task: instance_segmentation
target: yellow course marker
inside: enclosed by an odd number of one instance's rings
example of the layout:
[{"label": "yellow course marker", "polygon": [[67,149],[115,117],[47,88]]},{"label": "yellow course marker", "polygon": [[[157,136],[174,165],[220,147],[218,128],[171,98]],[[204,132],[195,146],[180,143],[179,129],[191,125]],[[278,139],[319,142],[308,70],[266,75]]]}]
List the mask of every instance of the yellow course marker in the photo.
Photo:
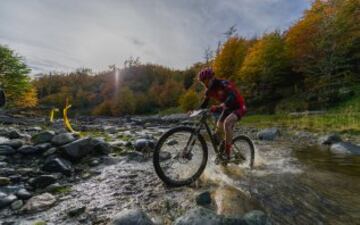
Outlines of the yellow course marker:
[{"label": "yellow course marker", "polygon": [[69,108],[71,108],[71,104],[70,106],[68,102],[68,97],[66,100],[66,105],[64,109],[63,108],[63,112],[64,124],[68,131],[72,132],[73,133],[79,133],[75,131],[72,127],[68,118],[67,113]]},{"label": "yellow course marker", "polygon": [[50,123],[53,123],[54,121],[54,117],[56,112],[59,112],[59,109],[57,108],[53,108],[50,113]]}]

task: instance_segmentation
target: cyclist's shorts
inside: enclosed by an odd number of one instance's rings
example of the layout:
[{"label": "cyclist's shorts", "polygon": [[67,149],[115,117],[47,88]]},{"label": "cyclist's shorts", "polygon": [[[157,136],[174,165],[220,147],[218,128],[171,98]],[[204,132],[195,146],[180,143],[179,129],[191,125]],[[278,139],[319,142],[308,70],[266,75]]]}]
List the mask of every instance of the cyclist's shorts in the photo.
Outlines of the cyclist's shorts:
[{"label": "cyclist's shorts", "polygon": [[228,108],[222,111],[222,112],[219,118],[219,121],[222,122],[232,113],[234,113],[237,117],[239,121],[243,116],[244,116],[246,112],[246,108],[244,107],[242,108],[238,108],[234,109]]}]

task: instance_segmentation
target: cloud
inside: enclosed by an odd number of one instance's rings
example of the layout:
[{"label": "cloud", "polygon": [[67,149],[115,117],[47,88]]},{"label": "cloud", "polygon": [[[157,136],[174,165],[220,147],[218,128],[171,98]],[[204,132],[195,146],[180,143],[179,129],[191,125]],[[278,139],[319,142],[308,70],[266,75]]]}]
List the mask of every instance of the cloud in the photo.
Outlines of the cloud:
[{"label": "cloud", "polygon": [[56,70],[63,70],[68,71],[80,67],[88,67],[97,70],[103,69],[112,64],[122,65],[123,61],[131,56],[139,57],[144,62],[151,62],[181,69],[203,59],[204,50],[209,46],[215,48],[218,41],[224,39],[223,33],[231,26],[237,24],[238,34],[249,37],[277,29],[284,30],[301,16],[303,10],[309,7],[310,2],[306,0],[226,0],[222,1],[212,0],[180,0],[176,1],[164,0],[141,1],[137,0],[105,0],[101,1],[93,0],[64,0],[60,1],[42,0],[1,0],[0,5],[0,43],[8,45],[26,58],[26,62],[37,72]]}]

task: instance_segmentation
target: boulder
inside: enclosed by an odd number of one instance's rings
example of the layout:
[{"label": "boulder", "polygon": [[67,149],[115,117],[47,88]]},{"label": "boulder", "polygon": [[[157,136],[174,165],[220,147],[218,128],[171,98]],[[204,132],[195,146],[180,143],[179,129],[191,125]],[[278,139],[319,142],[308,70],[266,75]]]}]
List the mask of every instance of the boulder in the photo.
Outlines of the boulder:
[{"label": "boulder", "polygon": [[271,225],[271,223],[269,219],[264,212],[263,212],[259,210],[254,210],[247,213],[243,216],[243,218],[247,225]]},{"label": "boulder", "polygon": [[7,177],[0,177],[0,186],[4,186],[10,184],[11,182],[9,178]]},{"label": "boulder", "polygon": [[74,160],[78,160],[85,156],[94,152],[94,146],[91,138],[82,138],[70,143],[63,146],[59,149],[62,151],[71,159]]},{"label": "boulder", "polygon": [[22,136],[20,132],[16,129],[10,129],[7,135],[7,137],[11,138],[9,139],[14,139],[21,138]]},{"label": "boulder", "polygon": [[110,223],[109,225],[154,225],[152,221],[150,219],[142,210],[138,209],[129,209],[131,210],[126,209],[114,216],[114,217]]},{"label": "boulder", "polygon": [[32,197],[32,194],[25,189],[24,188],[19,190],[18,190],[15,195],[20,199],[25,200],[26,200]]},{"label": "boulder", "polygon": [[340,137],[336,134],[327,134],[329,135],[322,136],[318,139],[318,143],[321,145],[331,145],[342,141]]},{"label": "boulder", "polygon": [[20,139],[13,139],[11,140],[10,140],[4,143],[6,145],[8,145],[15,149],[17,149],[21,147],[22,145],[23,147],[24,141]]},{"label": "boulder", "polygon": [[11,203],[11,209],[16,210],[20,209],[23,205],[23,201],[21,200],[17,200]]},{"label": "boulder", "polygon": [[33,136],[32,137],[31,139],[34,144],[34,145],[47,142],[50,142],[55,135],[55,132],[53,131],[46,131],[39,133]]},{"label": "boulder", "polygon": [[5,207],[9,205],[13,202],[17,200],[17,197],[15,195],[11,194],[8,195],[4,193],[0,192],[0,209]]},{"label": "boulder", "polygon": [[53,144],[58,146],[67,144],[76,140],[76,139],[73,135],[72,133],[60,133],[62,134],[55,135],[51,140],[51,141]]},{"label": "boulder", "polygon": [[0,144],[3,144],[9,141],[10,140],[6,137],[0,136]]},{"label": "boulder", "polygon": [[35,145],[36,149],[37,147],[40,152],[44,152],[52,147],[52,144],[50,143],[43,143]]},{"label": "boulder", "polygon": [[110,153],[112,149],[112,147],[109,143],[105,142],[102,140],[97,139],[93,139],[93,143],[92,143],[94,146],[94,152],[101,155],[106,155]]},{"label": "boulder", "polygon": [[24,155],[29,155],[36,154],[40,152],[38,148],[34,146],[29,145],[25,145],[23,146],[17,150],[20,153]]},{"label": "boulder", "polygon": [[37,212],[42,211],[50,207],[55,204],[56,200],[56,198],[52,195],[49,193],[43,193],[43,194],[35,196],[29,199],[24,206],[23,205],[22,211],[31,213],[33,212]]},{"label": "boulder", "polygon": [[258,133],[257,135],[258,139],[268,141],[272,141],[281,134],[280,133],[280,132],[278,128],[266,128],[268,129],[264,129],[259,132]]},{"label": "boulder", "polygon": [[212,211],[208,209],[200,207],[189,210],[185,213],[186,214],[180,217],[175,221],[174,225],[219,225],[223,224],[223,217],[216,214]]},{"label": "boulder", "polygon": [[86,208],[85,206],[76,206],[78,207],[71,208],[67,213],[69,217],[75,217],[80,215],[85,212]]},{"label": "boulder", "polygon": [[209,191],[206,191],[201,193],[196,197],[196,201],[197,205],[203,206],[211,204],[212,198],[211,200],[211,195]]},{"label": "boulder", "polygon": [[335,154],[353,155],[360,155],[360,146],[358,145],[353,144],[349,142],[340,142],[338,143],[332,144],[330,147],[330,151]]},{"label": "boulder", "polygon": [[171,153],[166,151],[161,151],[159,154],[159,158],[161,162],[164,161],[169,160],[167,159],[171,159]]},{"label": "boulder", "polygon": [[150,152],[154,150],[156,144],[154,140],[146,139],[139,139],[135,141],[134,145],[133,145],[136,151],[145,152]]},{"label": "boulder", "polygon": [[16,153],[16,150],[12,147],[8,145],[0,145],[0,155],[12,155]]},{"label": "boulder", "polygon": [[56,158],[50,158],[46,160],[44,165],[42,169],[49,172],[59,172],[64,174],[65,175],[70,176],[73,169],[71,163],[63,158],[58,157]]},{"label": "boulder", "polygon": [[29,180],[30,185],[36,188],[44,188],[51,184],[55,183],[57,181],[57,177],[53,175],[42,175],[35,178],[30,179],[30,182]]}]

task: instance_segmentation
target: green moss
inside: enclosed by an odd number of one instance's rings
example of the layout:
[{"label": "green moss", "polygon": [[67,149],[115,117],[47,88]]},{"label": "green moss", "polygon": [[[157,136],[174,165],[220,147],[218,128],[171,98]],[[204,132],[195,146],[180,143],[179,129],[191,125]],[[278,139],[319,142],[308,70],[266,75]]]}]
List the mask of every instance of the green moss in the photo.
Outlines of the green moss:
[{"label": "green moss", "polygon": [[66,194],[71,192],[71,188],[68,186],[65,186],[57,188],[52,191],[53,194]]}]

